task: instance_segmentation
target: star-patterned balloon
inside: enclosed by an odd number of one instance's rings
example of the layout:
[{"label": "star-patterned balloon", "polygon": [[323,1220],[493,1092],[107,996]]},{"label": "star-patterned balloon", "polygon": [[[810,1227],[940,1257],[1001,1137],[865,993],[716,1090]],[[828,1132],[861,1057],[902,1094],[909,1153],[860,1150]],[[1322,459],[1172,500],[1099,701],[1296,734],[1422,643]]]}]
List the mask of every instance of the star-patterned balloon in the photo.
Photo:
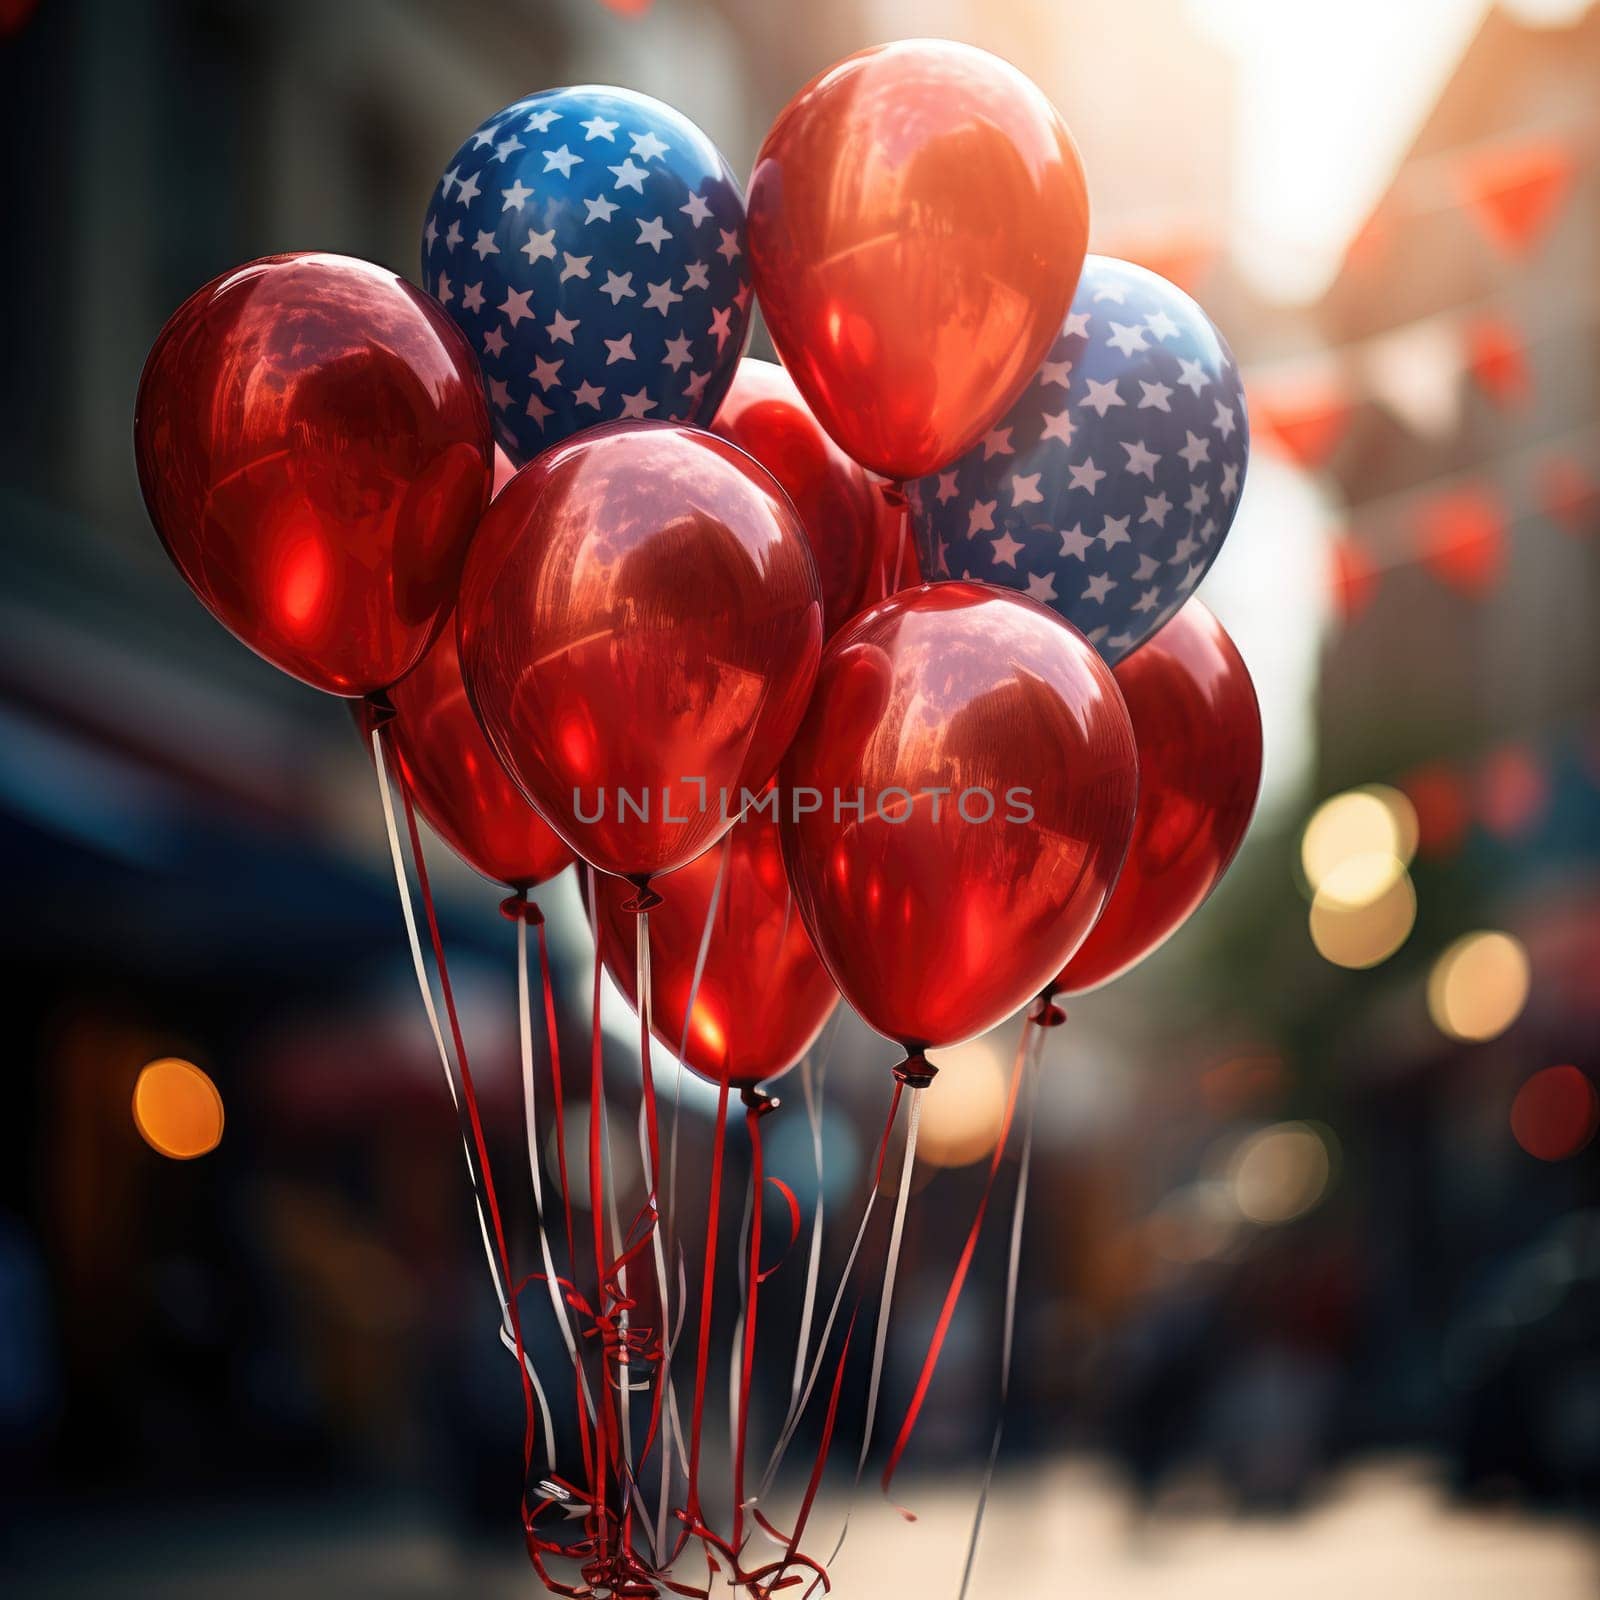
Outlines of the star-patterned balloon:
[{"label": "star-patterned balloon", "polygon": [[1248,458],[1248,423],[1240,373],[1222,336],[1192,298],[1154,273],[1119,259],[1090,255],[1061,333],[1029,387],[979,444],[947,471],[923,478],[909,489],[923,573],[930,578],[974,579],[1026,592],[1076,625],[1113,665],[1159,629],[1187,600],[1219,552],[1237,510]]},{"label": "star-patterned balloon", "polygon": [[481,362],[496,438],[517,464],[590,425],[632,418],[709,424],[733,377],[745,340],[752,297],[745,252],[745,216],[742,190],[716,147],[694,124],[667,105],[623,88],[585,87],[538,92],[485,120],[458,151],[433,194],[422,235],[422,281],[466,333]]}]

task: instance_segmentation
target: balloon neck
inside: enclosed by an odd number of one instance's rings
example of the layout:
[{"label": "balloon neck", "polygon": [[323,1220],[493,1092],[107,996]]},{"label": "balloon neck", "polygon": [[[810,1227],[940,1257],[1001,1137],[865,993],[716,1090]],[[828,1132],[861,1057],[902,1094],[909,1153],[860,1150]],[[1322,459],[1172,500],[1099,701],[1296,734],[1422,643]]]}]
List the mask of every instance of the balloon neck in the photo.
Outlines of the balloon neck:
[{"label": "balloon neck", "polygon": [[381,728],[395,719],[397,712],[386,688],[371,692],[362,698],[362,704],[365,721],[370,732]]},{"label": "balloon neck", "polygon": [[1038,998],[1029,1016],[1029,1020],[1041,1028],[1054,1028],[1063,1025],[1067,1020],[1067,1012],[1054,1002],[1054,988],[1047,988]]},{"label": "balloon neck", "polygon": [[501,915],[513,922],[521,922],[531,927],[542,926],[545,919],[538,905],[529,898],[526,888],[520,888],[500,902],[499,908]]},{"label": "balloon neck", "polygon": [[781,1100],[758,1085],[745,1085],[740,1088],[740,1099],[747,1112],[758,1118],[769,1114],[781,1105]]},{"label": "balloon neck", "polygon": [[879,485],[879,491],[886,506],[893,511],[905,511],[908,506],[908,497],[902,484],[897,482],[884,482]]},{"label": "balloon neck", "polygon": [[930,1085],[939,1069],[929,1061],[921,1048],[908,1049],[906,1057],[893,1068],[894,1076],[902,1085],[914,1089],[924,1089]]},{"label": "balloon neck", "polygon": [[635,886],[635,894],[623,904],[623,910],[639,914],[647,912],[662,904],[663,897],[658,893],[649,887],[648,878],[629,879]]}]

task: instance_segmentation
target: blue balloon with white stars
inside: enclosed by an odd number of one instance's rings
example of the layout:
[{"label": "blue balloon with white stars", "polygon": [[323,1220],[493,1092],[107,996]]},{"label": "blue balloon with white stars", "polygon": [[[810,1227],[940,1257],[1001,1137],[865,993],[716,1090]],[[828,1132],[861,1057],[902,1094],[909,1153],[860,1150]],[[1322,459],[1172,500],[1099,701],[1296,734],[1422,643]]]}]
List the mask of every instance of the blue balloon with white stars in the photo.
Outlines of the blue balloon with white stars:
[{"label": "blue balloon with white stars", "polygon": [[516,465],[590,425],[629,418],[709,424],[732,380],[746,337],[751,303],[742,190],[716,147],[692,122],[665,104],[626,89],[590,86],[542,91],[517,101],[486,120],[456,153],[430,200],[422,240],[423,283],[466,333],[480,361],[496,437]]},{"label": "blue balloon with white stars", "polygon": [[1092,254],[1087,259],[1064,327],[1037,374],[1008,414],[952,468],[919,480],[908,493],[925,577],[974,579],[1018,590],[1044,602],[1081,630],[1112,666],[1156,632],[1187,600],[1218,554],[1237,510],[1248,458],[1248,422],[1240,373],[1221,334],[1191,297],[1158,275],[1128,262]]}]

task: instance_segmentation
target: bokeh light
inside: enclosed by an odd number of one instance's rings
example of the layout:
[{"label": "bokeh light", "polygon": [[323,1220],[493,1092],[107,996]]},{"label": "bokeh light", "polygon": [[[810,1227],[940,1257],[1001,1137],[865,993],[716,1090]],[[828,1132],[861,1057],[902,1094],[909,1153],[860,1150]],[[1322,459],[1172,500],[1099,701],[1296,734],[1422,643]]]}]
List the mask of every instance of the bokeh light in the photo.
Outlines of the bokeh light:
[{"label": "bokeh light", "polygon": [[133,1119],[141,1136],[155,1151],[174,1160],[190,1160],[209,1153],[220,1143],[224,1126],[224,1110],[221,1095],[208,1075],[194,1064],[178,1058],[163,1058],[148,1063],[138,1074],[132,1100]]},{"label": "bokeh light", "polygon": [[1317,890],[1309,914],[1310,935],[1317,952],[1332,964],[1351,969],[1370,968],[1389,958],[1405,943],[1415,923],[1417,902],[1409,874],[1397,857],[1355,855],[1328,873]]},{"label": "bokeh light", "polygon": [[1434,964],[1428,980],[1427,999],[1431,1019],[1448,1037],[1465,1042],[1479,1042],[1495,1038],[1511,1026],[1526,1005],[1530,982],[1530,965],[1523,945],[1511,935],[1493,930],[1468,934],[1447,948]]},{"label": "bokeh light", "polygon": [[1518,1144],[1530,1155],[1545,1162],[1556,1162],[1574,1156],[1591,1141],[1600,1125],[1600,1097],[1588,1077],[1574,1065],[1558,1065],[1538,1071],[1521,1086],[1513,1102],[1510,1115],[1511,1130]]},{"label": "bokeh light", "polygon": [[1006,1075],[996,1050],[982,1039],[935,1053],[939,1074],[936,1082],[923,1099],[918,1148],[919,1160],[938,1167],[961,1167],[980,1160],[991,1153],[1000,1132],[1006,1096]]},{"label": "bokeh light", "polygon": [[1288,1122],[1263,1129],[1249,1136],[1236,1148],[1228,1164],[1227,1176],[1235,1205],[1242,1216],[1259,1224],[1279,1224],[1304,1215],[1319,1205],[1329,1186],[1333,1165],[1326,1135],[1308,1123]]},{"label": "bokeh light", "polygon": [[1306,825],[1301,842],[1301,866],[1312,891],[1321,889],[1330,876],[1355,859],[1367,859],[1374,868],[1392,860],[1405,869],[1414,857],[1418,839],[1418,820],[1415,808],[1405,793],[1386,785],[1369,785],[1333,796],[1318,807]]}]

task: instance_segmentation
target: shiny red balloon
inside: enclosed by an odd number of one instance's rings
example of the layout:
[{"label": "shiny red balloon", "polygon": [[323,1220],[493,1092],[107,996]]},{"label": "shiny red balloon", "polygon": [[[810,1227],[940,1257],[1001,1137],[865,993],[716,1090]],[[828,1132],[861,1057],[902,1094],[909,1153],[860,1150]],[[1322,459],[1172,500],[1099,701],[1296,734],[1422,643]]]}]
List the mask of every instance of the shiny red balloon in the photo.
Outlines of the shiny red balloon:
[{"label": "shiny red balloon", "polygon": [[[489,879],[515,889],[529,889],[552,878],[574,859],[571,852],[522,795],[492,751],[471,709],[461,675],[454,627],[447,626],[419,665],[387,693],[395,714],[388,722],[386,757],[392,750],[419,810],[444,841],[469,865]],[[374,724],[374,709],[364,701],[357,706],[358,723],[369,740]]]},{"label": "shiny red balloon", "polygon": [[267,258],[225,274],[195,293],[166,323],[143,368],[135,420],[136,457],[147,507],[168,553],[203,603],[241,640],[282,670],[327,693],[356,697],[390,686],[422,657],[452,606],[466,548],[491,491],[491,440],[476,362],[462,334],[437,304],[386,269],[338,255],[303,254]]},{"label": "shiny red balloon", "polygon": [[1203,904],[1232,862],[1251,819],[1260,784],[1263,746],[1259,705],[1245,662],[1221,625],[1201,603],[1192,599],[1149,641],[1114,668],[1136,735],[1139,755],[1139,800],[1132,840],[1112,897],[1086,941],[1054,981],[1054,992],[1075,994],[1109,982],[1152,953]]},{"label": "shiny red balloon", "polygon": [[756,294],[779,354],[822,426],[856,461],[901,483],[947,466],[966,452],[1016,400],[1049,350],[1069,307],[1086,250],[1089,208],[1082,165],[1070,134],[1055,108],[1025,75],[985,51],[949,41],[913,40],[863,50],[816,77],[782,111],[760,148],[748,193],[748,241]]},{"label": "shiny red balloon", "polygon": [[[662,883],[663,903],[650,914],[652,1019],[656,1036],[703,1078],[738,1089],[751,1087],[792,1067],[812,1044],[839,1000],[838,990],[816,954],[793,900],[783,863],[778,825],[771,811],[751,811],[720,842]],[[620,879],[600,877],[591,912],[607,971],[636,1007],[637,916],[627,908],[630,890]],[[691,1017],[688,1004],[705,924],[715,893],[716,913]]]},{"label": "shiny red balloon", "polygon": [[780,487],[757,462],[727,442],[692,428],[646,422],[586,431],[540,455],[511,480],[482,521],[463,576],[458,622],[461,666],[475,712],[506,769],[570,848],[599,869],[641,883],[693,860],[727,830],[742,808],[741,791],[759,792],[771,776],[804,711],[815,678],[822,638],[822,604],[815,566],[800,521]]},{"label": "shiny red balloon", "polygon": [[916,1052],[970,1038],[1004,1019],[1039,993],[1086,936],[1109,896],[1132,829],[1138,775],[1133,730],[1110,670],[1079,632],[1031,599],[984,585],[955,581],[903,592],[867,611],[836,637],[825,654],[812,704],[781,769],[783,851],[796,896],[816,948],[846,998],[872,1027]]},{"label": "shiny red balloon", "polygon": [[783,367],[751,357],[743,358],[711,429],[756,458],[778,481],[798,511],[818,567],[825,612],[825,636],[829,636],[859,611],[881,597],[885,506],[883,490],[826,435]]}]

